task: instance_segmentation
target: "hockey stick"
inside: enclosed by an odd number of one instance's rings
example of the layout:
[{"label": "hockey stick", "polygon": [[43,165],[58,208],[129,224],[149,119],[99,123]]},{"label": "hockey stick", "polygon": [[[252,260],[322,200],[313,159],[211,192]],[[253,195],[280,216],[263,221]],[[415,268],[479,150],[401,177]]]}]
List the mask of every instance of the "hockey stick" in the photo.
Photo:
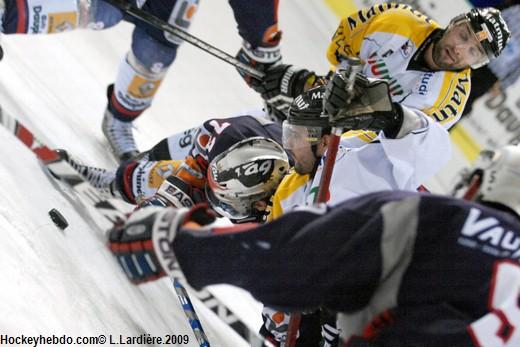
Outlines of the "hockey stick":
[{"label": "hockey stick", "polygon": [[[26,127],[18,120],[0,108],[0,123],[16,137],[36,155],[45,168],[47,168],[55,179],[66,183],[83,198],[93,205],[95,209],[99,212],[112,224],[124,222],[126,218],[125,214],[107,200],[100,196],[97,191],[74,170],[64,158],[60,156],[59,152],[50,148],[41,141]],[[208,342],[190,299],[186,290],[181,284],[175,281],[175,289],[181,303],[182,308],[188,319],[191,327],[201,347],[210,347]]]},{"label": "hockey stick", "polygon": [[[331,130],[331,139],[327,147],[326,157],[324,163],[319,185],[319,189],[315,199],[315,203],[325,203],[328,199],[328,195],[330,183],[335,163],[340,140],[343,129],[338,127],[333,127]],[[338,70],[345,77],[346,83],[346,90],[351,92],[353,90],[356,74],[360,71],[362,66],[360,60],[355,58],[348,58],[346,61],[346,66]],[[301,321],[301,313],[297,312],[291,312],[288,327],[287,338],[283,347],[294,347],[296,342],[298,332]],[[351,102],[348,99],[347,105]]]},{"label": "hockey stick", "polygon": [[105,0],[110,4],[118,8],[125,13],[160,30],[164,31],[179,38],[220,59],[250,75],[260,80],[266,75],[257,69],[238,60],[234,57],[223,51],[207,43],[185,31],[176,27],[153,15],[148,12],[138,8],[123,0]]},{"label": "hockey stick", "polygon": [[[0,124],[4,127],[35,154],[53,185],[64,193],[58,182],[62,182],[76,194],[74,200],[69,196],[65,196],[71,204],[83,218],[88,218],[90,223],[101,231],[105,229],[99,224],[100,220],[98,215],[83,214],[88,206],[93,208],[104,217],[109,224],[122,223],[126,218],[126,212],[103,196],[79,175],[59,153],[46,145],[40,140],[20,121],[0,107]],[[269,346],[268,342],[264,342],[257,332],[252,329],[242,320],[224,303],[207,290],[196,291],[188,286],[188,290],[219,318],[245,340],[251,342],[253,346]]]},{"label": "hockey stick", "polygon": [[126,219],[125,212],[120,210],[119,208],[104,198],[87,182],[62,158],[58,152],[48,147],[40,140],[25,126],[18,120],[0,108],[0,123],[34,153],[45,168],[47,172],[57,180],[65,183],[80,195],[82,199],[92,206],[105,217],[106,220],[112,224],[121,223]]},{"label": "hockey stick", "polygon": [[210,345],[199,318],[197,314],[186,290],[180,283],[177,279],[173,279],[173,285],[185,314],[188,319],[191,328],[198,342],[200,347],[210,347]]}]

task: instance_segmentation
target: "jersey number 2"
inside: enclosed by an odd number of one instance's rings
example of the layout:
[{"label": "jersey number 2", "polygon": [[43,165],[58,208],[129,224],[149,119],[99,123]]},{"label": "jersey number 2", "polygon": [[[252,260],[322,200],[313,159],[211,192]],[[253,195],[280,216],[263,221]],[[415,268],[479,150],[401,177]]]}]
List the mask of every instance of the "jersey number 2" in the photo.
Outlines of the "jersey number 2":
[{"label": "jersey number 2", "polygon": [[495,264],[488,302],[489,309],[489,313],[471,324],[468,329],[475,345],[481,347],[512,347],[520,345],[520,264],[510,261],[500,261]]}]

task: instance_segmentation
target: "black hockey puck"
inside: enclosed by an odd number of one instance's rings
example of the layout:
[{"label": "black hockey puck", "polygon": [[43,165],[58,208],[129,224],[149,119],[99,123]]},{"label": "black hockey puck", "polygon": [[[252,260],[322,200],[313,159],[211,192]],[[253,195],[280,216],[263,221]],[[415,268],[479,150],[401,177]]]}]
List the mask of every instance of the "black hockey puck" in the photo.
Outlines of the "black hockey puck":
[{"label": "black hockey puck", "polygon": [[56,209],[52,208],[48,213],[51,219],[55,225],[59,228],[63,230],[67,228],[69,224],[62,214]]}]

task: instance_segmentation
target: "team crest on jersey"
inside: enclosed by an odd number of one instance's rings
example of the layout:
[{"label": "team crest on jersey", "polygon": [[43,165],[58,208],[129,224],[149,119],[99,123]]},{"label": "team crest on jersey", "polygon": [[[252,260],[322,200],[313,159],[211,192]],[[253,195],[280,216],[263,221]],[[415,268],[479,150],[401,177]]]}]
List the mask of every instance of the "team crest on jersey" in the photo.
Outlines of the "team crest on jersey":
[{"label": "team crest on jersey", "polygon": [[411,41],[409,40],[408,40],[400,47],[400,51],[403,56],[403,57],[408,58],[410,55],[412,51]]}]

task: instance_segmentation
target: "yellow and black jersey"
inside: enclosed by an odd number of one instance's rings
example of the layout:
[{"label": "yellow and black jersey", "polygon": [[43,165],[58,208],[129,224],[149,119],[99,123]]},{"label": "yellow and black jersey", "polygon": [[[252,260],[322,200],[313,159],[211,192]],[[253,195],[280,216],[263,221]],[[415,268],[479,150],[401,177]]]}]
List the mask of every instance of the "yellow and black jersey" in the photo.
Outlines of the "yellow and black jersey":
[{"label": "yellow and black jersey", "polygon": [[447,128],[451,127],[460,117],[470,92],[470,68],[459,71],[421,71],[410,66],[415,54],[427,40],[441,28],[437,23],[408,5],[385,3],[363,9],[343,19],[335,33],[327,52],[328,59],[333,65],[338,65],[347,57],[358,57],[365,63],[362,73],[369,77],[384,79],[389,82],[391,95],[393,100],[413,110],[422,111]]}]

